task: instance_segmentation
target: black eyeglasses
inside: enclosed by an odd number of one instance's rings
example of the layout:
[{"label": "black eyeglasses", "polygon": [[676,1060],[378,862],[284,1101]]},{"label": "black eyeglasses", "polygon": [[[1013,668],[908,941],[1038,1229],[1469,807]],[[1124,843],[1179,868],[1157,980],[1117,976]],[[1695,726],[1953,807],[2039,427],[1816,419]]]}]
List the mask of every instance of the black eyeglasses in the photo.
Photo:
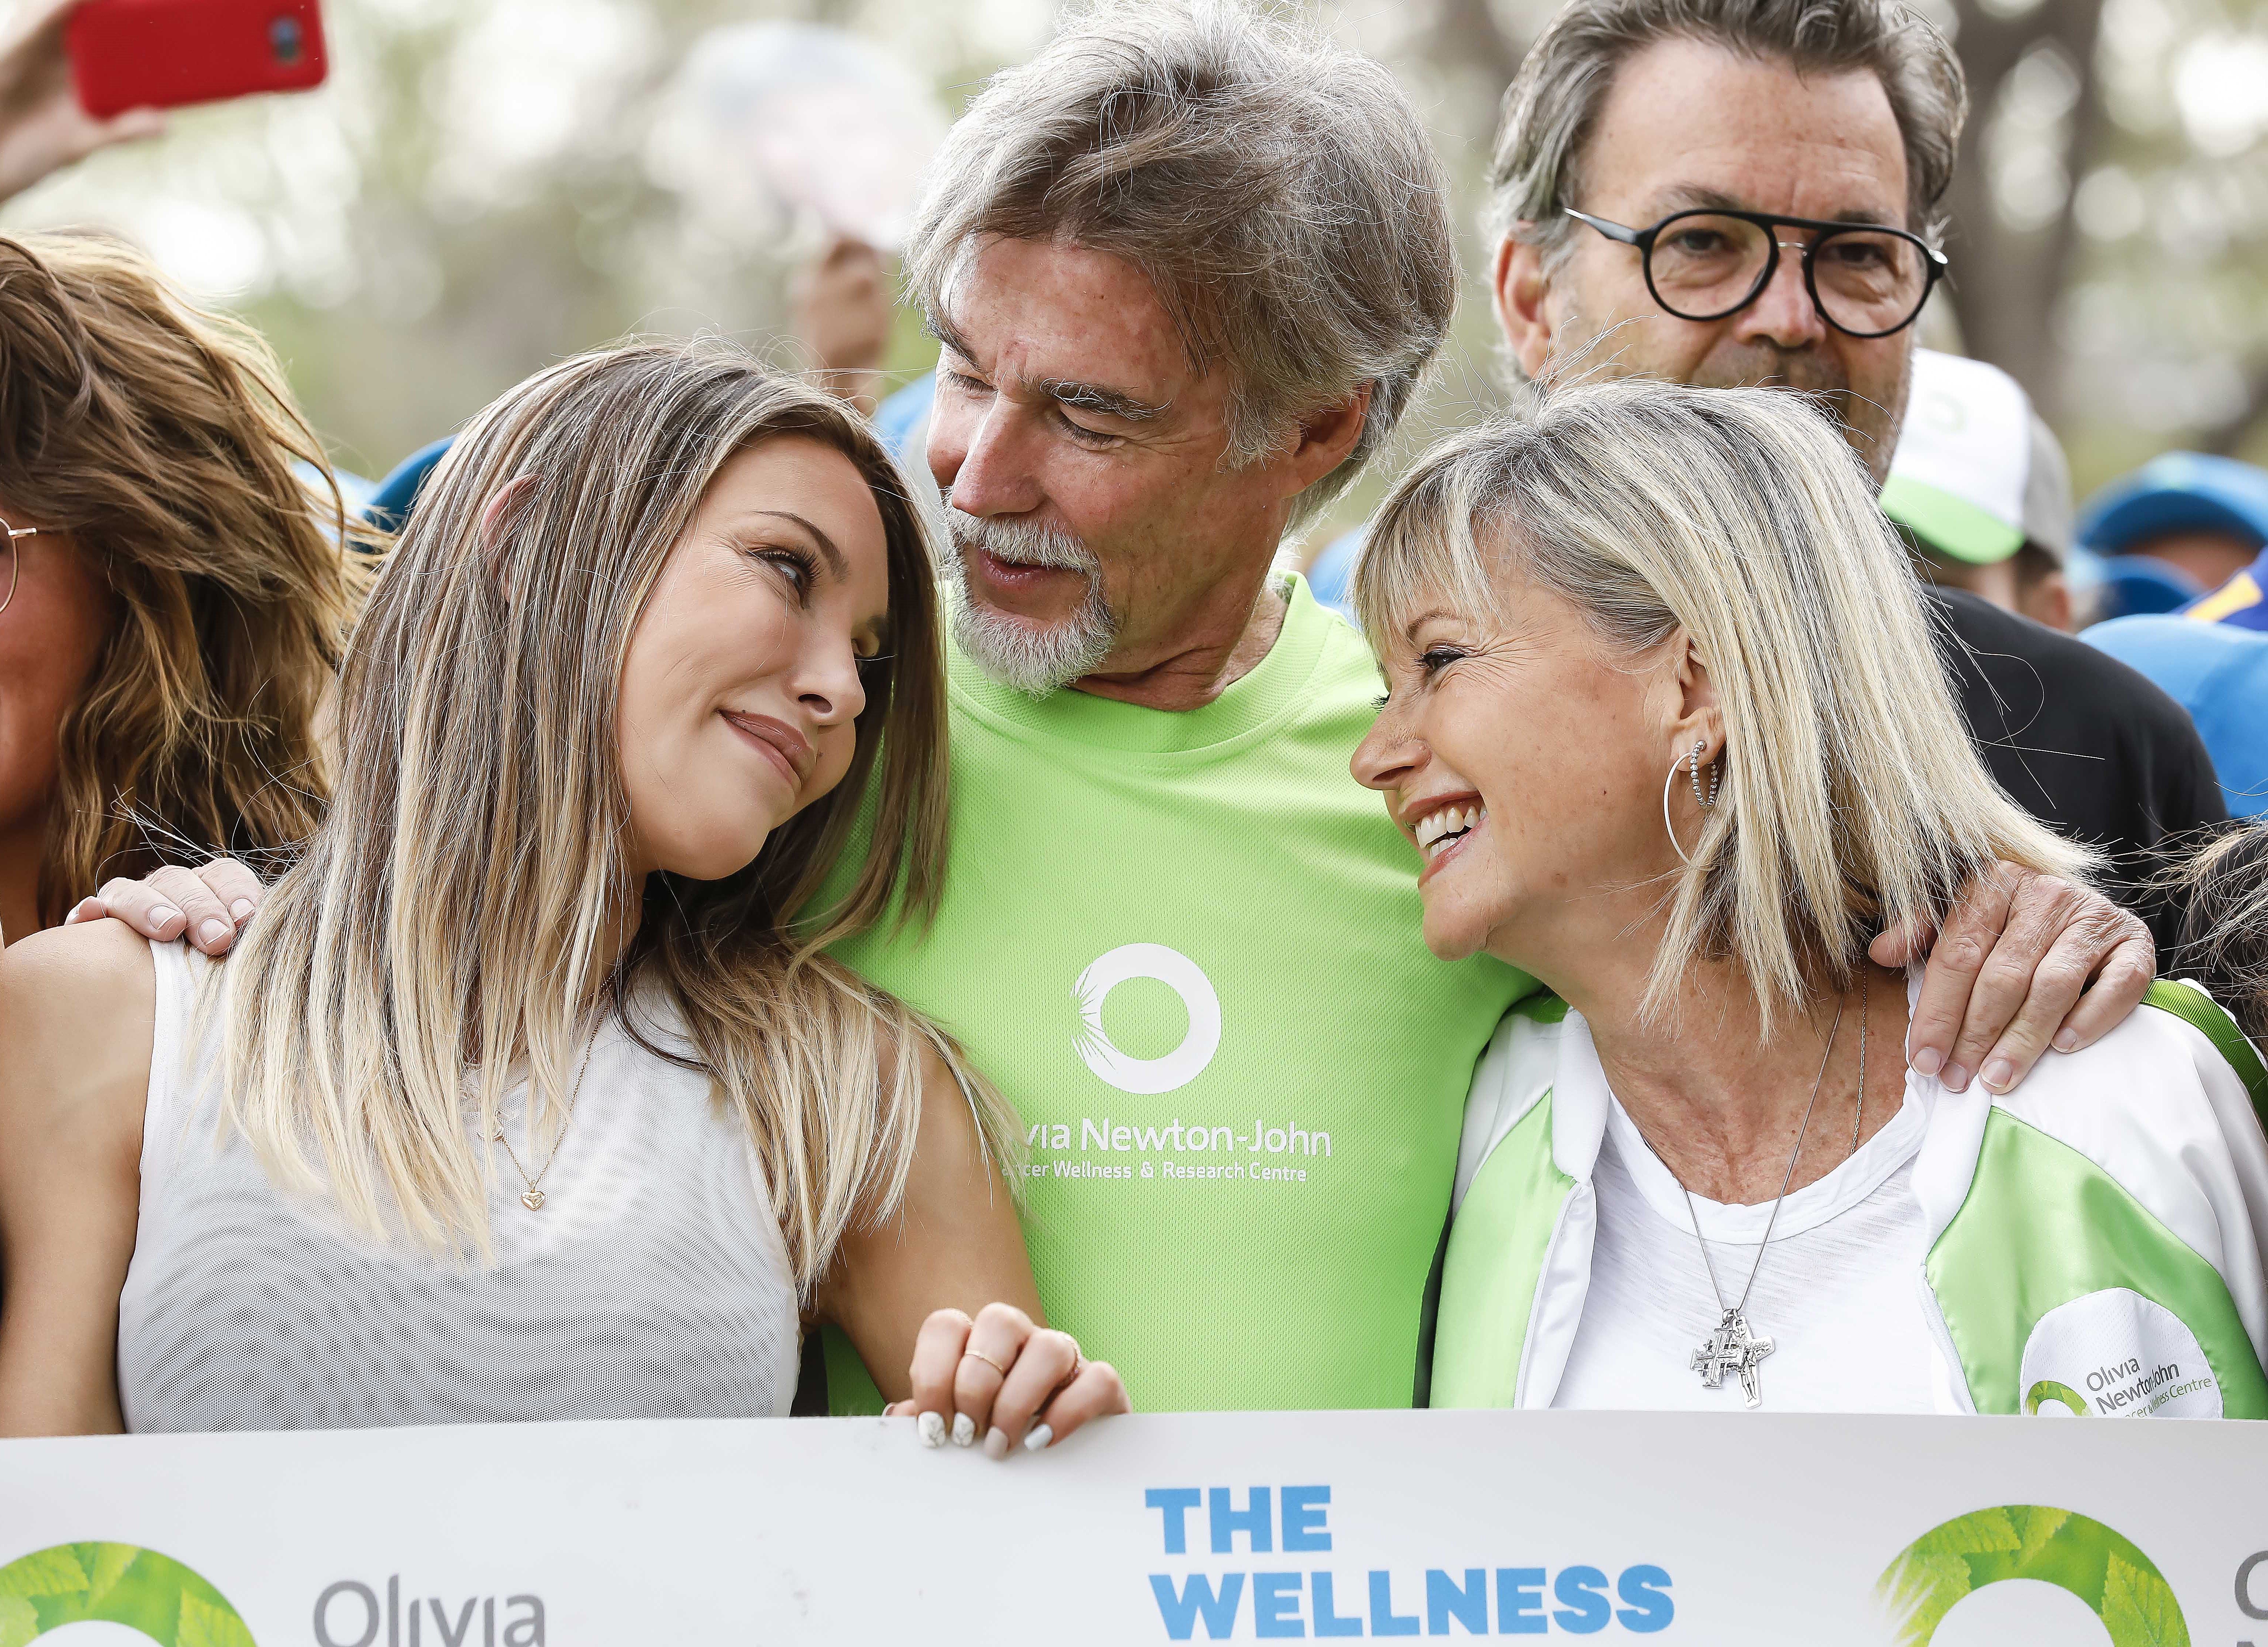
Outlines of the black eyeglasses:
[{"label": "black eyeglasses", "polygon": [[[1691,210],[1674,213],[1645,230],[1628,227],[1569,208],[1566,214],[1640,253],[1648,289],[1663,309],[1675,317],[1698,321],[1723,319],[1754,301],[1774,277],[1782,248],[1801,252],[1806,285],[1822,316],[1840,331],[1862,339],[1890,336],[1913,322],[1948,266],[1947,258],[1914,234],[1888,226],[1815,220],[1730,210]],[[1782,242],[1774,231],[1782,226],[1815,232],[1808,243]]]},{"label": "black eyeglasses", "polygon": [[0,531],[5,534],[0,537],[0,584],[4,584],[4,593],[0,593],[0,613],[4,613],[14,597],[18,575],[19,559],[15,545],[16,539],[40,534],[41,528],[15,527],[0,519]]}]

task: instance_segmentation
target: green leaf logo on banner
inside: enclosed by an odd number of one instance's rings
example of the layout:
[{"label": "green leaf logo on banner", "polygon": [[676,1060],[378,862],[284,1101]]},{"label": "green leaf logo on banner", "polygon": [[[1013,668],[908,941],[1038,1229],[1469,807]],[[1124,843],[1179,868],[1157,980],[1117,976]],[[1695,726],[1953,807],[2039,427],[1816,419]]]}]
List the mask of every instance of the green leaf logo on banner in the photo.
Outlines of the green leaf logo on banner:
[{"label": "green leaf logo on banner", "polygon": [[34,1552],[0,1568],[0,1647],[21,1647],[63,1626],[93,1621],[114,1622],[136,1630],[164,1647],[256,1647],[251,1633],[225,1598],[195,1571],[162,1554],[130,1545],[97,1542],[61,1545]]},{"label": "green leaf logo on banner", "polygon": [[2013,1504],[1977,1510],[1946,1522],[1916,1540],[1889,1565],[1875,1590],[1896,1621],[1899,1647],[1926,1647],[1948,1612],[1972,1592],[2008,1578],[2051,1583],[2077,1597],[2103,1622],[2114,1647],[2190,1647],[2191,1637],[2173,1590],[2152,1562],[2132,1542],[2100,1522],[2060,1509]]}]

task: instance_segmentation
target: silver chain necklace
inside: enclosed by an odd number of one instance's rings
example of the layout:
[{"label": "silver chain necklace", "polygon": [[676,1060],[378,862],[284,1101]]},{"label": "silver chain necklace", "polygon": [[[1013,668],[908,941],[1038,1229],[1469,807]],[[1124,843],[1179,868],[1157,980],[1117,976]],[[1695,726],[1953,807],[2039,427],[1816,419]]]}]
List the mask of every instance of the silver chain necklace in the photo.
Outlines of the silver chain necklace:
[{"label": "silver chain necklace", "polygon": [[[1640,1137],[1678,1185],[1686,1200],[1693,1230],[1720,1314],[1718,1323],[1690,1356],[1690,1368],[1699,1373],[1705,1388],[1719,1389],[1727,1373],[1738,1376],[1748,1408],[1761,1407],[1759,1362],[1774,1352],[1773,1340],[1756,1337],[1744,1312],[1800,1156],[1839,1030],[1844,1008],[1839,1004],[1794,1146],[1756,1258],[1737,1304],[1727,1307],[1705,1238],[1701,1235],[1697,1207],[1690,1191],[1641,1130]],[[1855,1155],[1863,1118],[1867,1059],[1869,980],[1862,967],[1859,1098],[1849,1150]]]}]

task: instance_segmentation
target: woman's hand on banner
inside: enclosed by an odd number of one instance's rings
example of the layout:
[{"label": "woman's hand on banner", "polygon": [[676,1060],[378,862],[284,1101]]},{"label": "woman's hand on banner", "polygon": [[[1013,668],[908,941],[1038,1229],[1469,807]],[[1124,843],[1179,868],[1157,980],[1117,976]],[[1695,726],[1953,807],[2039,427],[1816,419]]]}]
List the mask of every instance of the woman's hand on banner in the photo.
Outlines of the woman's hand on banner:
[{"label": "woman's hand on banner", "polygon": [[1070,1334],[1036,1326],[1026,1312],[1005,1303],[987,1304],[974,1319],[957,1309],[939,1310],[928,1317],[918,1337],[911,1368],[914,1396],[887,1409],[893,1415],[915,1416],[924,1445],[941,1446],[948,1435],[958,1446],[974,1445],[981,1435],[987,1456],[1004,1459],[1018,1446],[1035,1452],[1053,1444],[1093,1419],[1132,1410],[1123,1381],[1108,1363],[1086,1360]]}]

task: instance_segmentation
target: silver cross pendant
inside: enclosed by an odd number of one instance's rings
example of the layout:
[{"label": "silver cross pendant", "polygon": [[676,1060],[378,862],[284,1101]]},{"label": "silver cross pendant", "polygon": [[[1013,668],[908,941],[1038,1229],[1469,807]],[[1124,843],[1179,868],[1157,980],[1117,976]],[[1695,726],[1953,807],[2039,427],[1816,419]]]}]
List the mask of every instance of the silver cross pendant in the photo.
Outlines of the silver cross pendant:
[{"label": "silver cross pendant", "polygon": [[1744,1315],[1736,1310],[1727,1310],[1719,1325],[1690,1355],[1690,1367],[1700,1373],[1705,1387],[1719,1388],[1726,1375],[1737,1373],[1748,1407],[1753,1409],[1762,1405],[1757,1363],[1774,1351],[1773,1340],[1754,1337]]}]

